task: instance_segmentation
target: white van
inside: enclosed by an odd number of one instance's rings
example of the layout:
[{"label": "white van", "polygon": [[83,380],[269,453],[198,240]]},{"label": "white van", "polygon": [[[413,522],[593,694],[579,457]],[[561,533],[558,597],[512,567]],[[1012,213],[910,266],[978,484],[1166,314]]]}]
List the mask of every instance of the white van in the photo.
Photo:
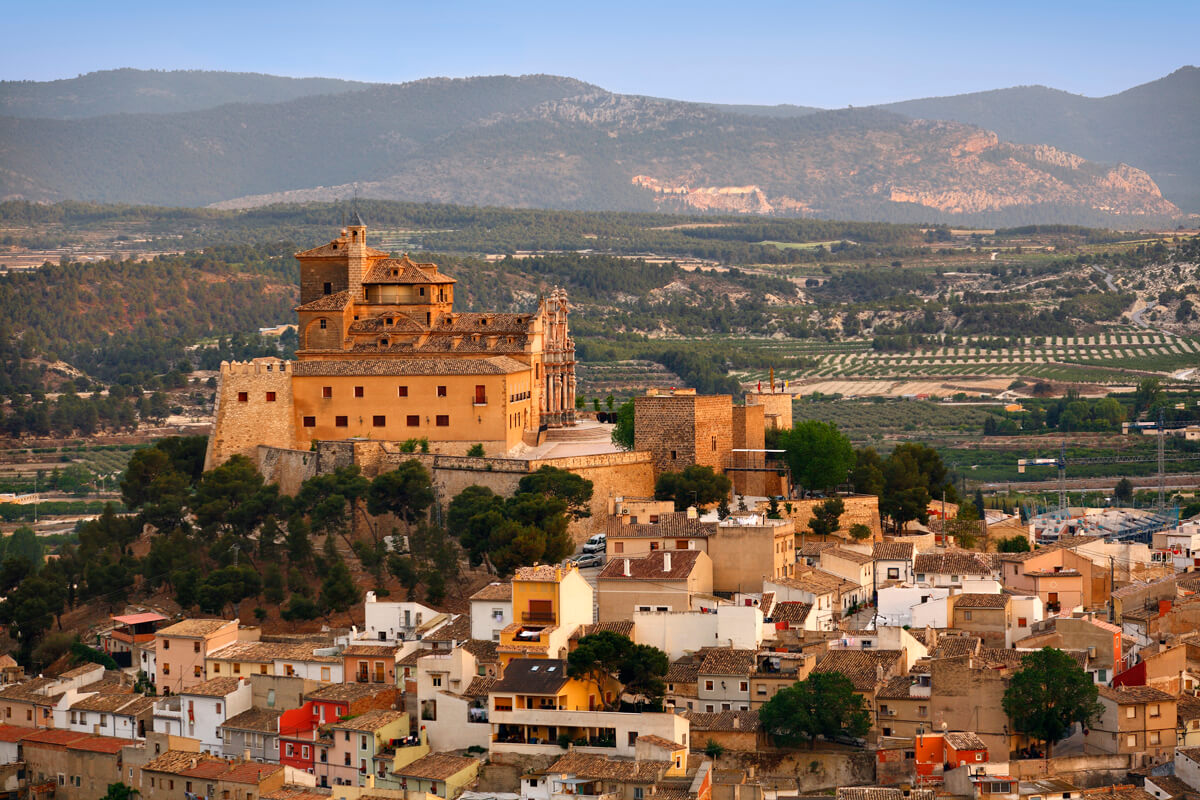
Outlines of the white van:
[{"label": "white van", "polygon": [[594,535],[587,540],[583,546],[582,551],[584,554],[601,553],[606,550],[606,534],[601,533]]}]

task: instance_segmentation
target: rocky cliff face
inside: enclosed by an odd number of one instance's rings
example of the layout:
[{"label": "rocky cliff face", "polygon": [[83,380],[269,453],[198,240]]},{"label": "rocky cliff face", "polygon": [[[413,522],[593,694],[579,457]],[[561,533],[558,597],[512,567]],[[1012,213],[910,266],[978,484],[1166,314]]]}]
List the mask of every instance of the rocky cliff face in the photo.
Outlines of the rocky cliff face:
[{"label": "rocky cliff face", "polygon": [[812,213],[829,204],[843,205],[868,198],[899,204],[916,204],[949,215],[974,215],[1022,207],[1045,206],[1079,206],[1126,217],[1174,217],[1181,212],[1163,196],[1149,174],[1124,164],[1109,168],[1096,165],[1074,154],[1043,145],[1017,145],[1001,142],[995,133],[956,123],[918,121],[907,124],[907,131],[869,132],[854,137],[838,136],[775,159],[770,168],[741,173],[743,178],[763,181],[742,186],[696,186],[714,177],[703,165],[689,165],[686,177],[658,174],[634,175],[632,185],[651,193],[657,206],[666,210],[684,209],[744,213]]}]

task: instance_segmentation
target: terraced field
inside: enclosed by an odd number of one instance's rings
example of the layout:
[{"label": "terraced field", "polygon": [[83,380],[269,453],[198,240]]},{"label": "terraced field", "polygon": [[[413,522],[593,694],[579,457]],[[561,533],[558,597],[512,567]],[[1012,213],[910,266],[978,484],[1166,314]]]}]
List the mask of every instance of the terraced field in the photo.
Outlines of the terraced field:
[{"label": "terraced field", "polygon": [[[1127,384],[1145,375],[1155,375],[1167,381],[1193,381],[1200,377],[1200,339],[1133,330],[1082,337],[1025,338],[1021,346],[998,349],[971,346],[981,339],[969,339],[947,347],[930,347],[899,353],[874,351],[866,340],[843,342],[826,348],[814,343],[775,343],[764,346],[783,355],[802,355],[816,360],[812,369],[776,372],[778,378],[793,380],[816,379],[860,379],[881,380],[996,377],[1027,378],[1110,385]],[[747,383],[763,379],[766,371],[747,371],[740,377]]]}]

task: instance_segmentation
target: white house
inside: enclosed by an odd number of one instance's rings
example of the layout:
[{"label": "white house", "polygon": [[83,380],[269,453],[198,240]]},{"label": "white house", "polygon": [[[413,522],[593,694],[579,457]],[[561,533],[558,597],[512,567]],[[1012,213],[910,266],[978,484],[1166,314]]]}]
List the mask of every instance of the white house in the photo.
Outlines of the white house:
[{"label": "white house", "polygon": [[471,595],[470,603],[471,639],[487,641],[499,641],[501,631],[513,622],[512,603],[512,585],[508,582],[493,582]]},{"label": "white house", "polygon": [[910,542],[878,542],[874,544],[872,555],[875,563],[875,578],[877,587],[881,587],[887,583],[897,581],[904,583],[913,583],[914,544]]},{"label": "white house", "polygon": [[914,558],[914,576],[917,583],[932,586],[963,586],[965,582],[975,579],[998,579],[1001,575],[993,555],[954,549],[939,549],[916,554]]},{"label": "white house", "polygon": [[223,742],[218,728],[226,721],[252,707],[252,690],[250,684],[242,677],[219,677],[213,678],[179,693],[159,700],[154,709],[154,731],[198,739],[202,751],[221,756]]},{"label": "white house", "polygon": [[378,601],[374,592],[370,591],[365,593],[364,612],[364,630],[352,632],[352,639],[359,642],[369,641],[393,644],[418,638],[418,630],[439,614],[436,610],[415,602],[407,601],[394,602],[390,601]]},{"label": "white house", "polygon": [[481,676],[474,655],[466,649],[461,647],[449,652],[426,653],[417,659],[416,675],[419,724],[426,732],[430,748],[436,752],[447,751],[476,746],[487,749],[492,732],[489,722],[487,690],[496,682],[493,678]]},{"label": "white house", "polygon": [[[913,626],[918,624],[914,622],[914,609],[933,600],[943,600],[951,593],[948,587],[937,587],[902,585],[884,587],[879,590],[877,605],[878,612],[877,625],[902,626],[906,625]],[[941,606],[942,614],[941,621],[945,621],[946,607],[944,601]]]},{"label": "white house", "polygon": [[292,676],[327,683],[344,683],[344,661],[337,648],[318,648],[310,654],[296,653],[274,659],[273,675]]},{"label": "white house", "polygon": [[65,709],[55,709],[55,726],[89,734],[96,733],[100,735],[133,740],[144,739],[148,721],[152,718],[156,699],[138,694],[119,694],[93,693],[79,697]]},{"label": "white house", "polygon": [[757,650],[765,636],[762,610],[756,606],[740,606],[728,604],[716,606],[714,611],[634,611],[632,639],[639,644],[651,645],[667,653],[670,659],[675,660],[690,652],[695,652],[704,647],[730,647]]}]

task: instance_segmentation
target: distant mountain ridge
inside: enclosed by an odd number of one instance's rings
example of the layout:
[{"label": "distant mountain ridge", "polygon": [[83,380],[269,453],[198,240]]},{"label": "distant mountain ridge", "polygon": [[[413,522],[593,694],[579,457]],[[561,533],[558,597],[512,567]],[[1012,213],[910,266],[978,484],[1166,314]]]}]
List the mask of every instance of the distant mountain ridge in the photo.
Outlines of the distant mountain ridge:
[{"label": "distant mountain ridge", "polygon": [[[396,85],[364,85],[274,102],[223,104],[187,112],[120,114],[67,120],[0,117],[0,197],[240,207],[284,200],[328,200],[358,193],[379,198],[576,209],[748,212],[904,221],[946,220],[1003,224],[1055,221],[1095,224],[1159,225],[1180,215],[1147,174],[1131,166],[1091,163],[1067,148],[1009,143],[987,130],[961,122],[915,120],[881,108],[824,111],[795,106],[757,107],[685,102],[616,94],[571,78],[538,76],[434,79]],[[208,102],[229,97],[213,89]]]},{"label": "distant mountain ridge", "polygon": [[367,88],[373,84],[326,78],[292,78],[261,74],[194,70],[158,71],[125,68],[88,73],[75,78],[45,82],[23,81],[0,81],[0,115],[27,118],[76,119],[120,113],[174,113],[201,110],[232,103],[276,103],[314,95],[335,94]]},{"label": "distant mountain ridge", "polygon": [[1106,97],[1091,98],[1041,86],[1018,87],[954,96],[918,99],[878,106],[912,118],[952,120],[980,126],[996,132],[1002,139],[1018,143],[1052,145],[1089,159],[1109,163],[1126,163],[1146,171],[1157,182],[1165,196],[1190,213],[1200,212],[1200,117],[1200,69],[1188,65],[1164,77]]}]

